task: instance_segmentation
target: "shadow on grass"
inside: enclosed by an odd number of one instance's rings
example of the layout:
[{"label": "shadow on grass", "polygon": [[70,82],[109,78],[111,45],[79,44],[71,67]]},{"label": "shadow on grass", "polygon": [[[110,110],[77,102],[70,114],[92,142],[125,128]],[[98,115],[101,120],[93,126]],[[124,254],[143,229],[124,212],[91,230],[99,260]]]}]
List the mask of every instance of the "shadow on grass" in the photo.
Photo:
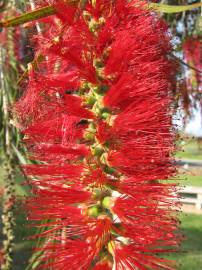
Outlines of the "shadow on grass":
[{"label": "shadow on grass", "polygon": [[[190,139],[186,140],[186,138],[184,142],[185,144],[186,145],[182,145],[182,149],[185,151],[181,151],[177,153],[177,157],[179,158],[186,159],[191,159],[202,160],[202,149],[199,149],[199,147],[196,140],[195,139],[191,140]],[[190,270],[192,270],[191,268]]]},{"label": "shadow on grass", "polygon": [[181,249],[178,253],[174,254],[172,254],[166,258],[168,258],[174,260],[176,260],[177,264],[178,265],[177,270],[198,270],[202,269],[202,216],[200,215],[185,215],[183,214],[181,219],[182,221],[182,232],[184,235],[185,239],[182,244]]},{"label": "shadow on grass", "polygon": [[[197,252],[197,251],[201,253],[201,258],[202,256],[202,228],[201,229],[201,230],[194,228],[187,228],[182,230],[185,236],[185,240],[183,244],[183,251],[188,252]],[[201,223],[201,228],[202,226],[202,224]],[[201,266],[202,268],[202,265]]]}]

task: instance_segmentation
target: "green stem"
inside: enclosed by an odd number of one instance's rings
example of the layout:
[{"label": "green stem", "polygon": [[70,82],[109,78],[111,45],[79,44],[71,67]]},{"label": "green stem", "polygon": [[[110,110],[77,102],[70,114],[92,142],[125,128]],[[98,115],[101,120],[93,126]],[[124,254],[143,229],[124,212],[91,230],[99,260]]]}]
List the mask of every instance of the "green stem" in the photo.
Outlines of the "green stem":
[{"label": "green stem", "polygon": [[47,6],[21,15],[19,16],[8,19],[9,20],[0,21],[0,27],[4,28],[7,27],[12,27],[16,26],[29,22],[45,17],[55,14],[56,11],[54,7],[52,6]]},{"label": "green stem", "polygon": [[5,161],[4,166],[5,170],[4,181],[4,192],[2,216],[3,230],[4,239],[3,242],[3,252],[4,258],[2,266],[1,264],[1,269],[4,270],[11,270],[13,266],[13,260],[14,238],[15,238],[14,233],[15,220],[14,213],[14,208],[15,202],[14,204],[15,196],[15,181],[14,177],[15,173],[12,164],[12,159],[10,155],[7,155]]},{"label": "green stem", "polygon": [[201,8],[202,7],[202,3],[197,3],[185,5],[170,5],[159,3],[151,3],[150,2],[149,7],[159,12],[164,13],[179,13],[183,12],[197,8]]},{"label": "green stem", "polygon": [[[49,5],[26,13],[12,18],[6,20],[0,21],[0,28],[14,27],[25,23],[30,22],[46,17],[56,14],[56,10],[54,6],[53,5]],[[85,6],[86,0],[65,0],[66,4],[73,6],[74,5],[78,5],[79,3],[79,7],[82,8],[84,4]]]},{"label": "green stem", "polygon": [[181,63],[180,64],[185,66],[188,67],[188,68],[193,70],[198,73],[202,74],[202,71],[198,69],[193,66],[190,65],[186,63],[182,60],[173,54],[171,52],[169,55],[177,62]]}]

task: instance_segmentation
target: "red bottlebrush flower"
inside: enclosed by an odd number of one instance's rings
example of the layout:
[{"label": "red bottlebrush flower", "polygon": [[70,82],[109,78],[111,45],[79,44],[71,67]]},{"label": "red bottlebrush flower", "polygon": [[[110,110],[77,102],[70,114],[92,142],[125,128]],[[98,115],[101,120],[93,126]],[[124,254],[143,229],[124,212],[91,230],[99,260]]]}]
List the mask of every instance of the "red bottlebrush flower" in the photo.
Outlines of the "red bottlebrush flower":
[{"label": "red bottlebrush flower", "polygon": [[196,68],[199,72],[192,70],[192,74],[189,75],[187,79],[188,86],[190,89],[195,88],[199,88],[196,90],[201,91],[202,91],[202,76],[200,72],[202,69],[202,51],[201,38],[199,37],[197,38],[191,37],[187,39],[186,39],[183,45],[184,56],[187,63]]},{"label": "red bottlebrush flower", "polygon": [[202,68],[202,47],[201,38],[200,36],[198,37],[190,37],[185,40],[183,44],[183,49],[185,61],[191,66],[195,68],[196,69],[189,69],[186,73],[186,75],[181,87],[181,91],[183,102],[183,104],[186,114],[189,115],[192,113],[192,107],[194,108],[198,106],[202,105],[201,99],[202,87],[202,76],[201,72]]},{"label": "red bottlebrush flower", "polygon": [[32,187],[33,196],[27,201],[28,215],[35,225],[44,229],[38,236],[44,239],[42,246],[35,249],[42,251],[39,269],[104,270],[113,269],[117,270],[136,269],[173,269],[171,262],[159,258],[158,254],[174,251],[178,245],[179,237],[177,233],[178,222],[175,216],[175,210],[178,206],[175,186],[164,181],[175,174],[173,157],[175,133],[172,128],[172,83],[173,78],[172,64],[167,55],[171,50],[167,28],[154,13],[146,8],[145,2],[120,0],[113,1],[97,0],[87,2],[84,10],[77,10],[67,5],[65,1],[54,1],[57,5],[57,24],[53,21],[49,30],[38,38],[36,54],[45,56],[43,63],[39,63],[37,71],[31,70],[27,90],[15,108],[24,134],[30,157],[40,163],[23,167]]}]

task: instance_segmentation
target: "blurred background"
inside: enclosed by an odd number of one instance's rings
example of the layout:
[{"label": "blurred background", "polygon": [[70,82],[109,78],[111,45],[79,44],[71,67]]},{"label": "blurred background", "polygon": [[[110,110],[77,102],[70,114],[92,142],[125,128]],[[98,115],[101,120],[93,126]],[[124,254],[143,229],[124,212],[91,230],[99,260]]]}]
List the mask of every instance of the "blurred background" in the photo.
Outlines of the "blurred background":
[{"label": "blurred background", "polygon": [[[177,260],[177,270],[202,270],[202,115],[202,21],[201,0],[163,0],[161,1],[149,1],[160,5],[160,14],[168,23],[174,51],[170,57],[176,62],[177,78],[177,84],[173,86],[174,106],[175,115],[173,115],[173,121],[176,126],[178,137],[176,145],[176,157],[179,174],[175,179],[169,179],[179,182],[181,187],[180,192],[182,196],[182,214],[180,212],[181,226],[185,239],[179,252],[168,257]],[[40,23],[34,24],[30,23],[13,28],[1,29],[0,38],[0,100],[1,104],[0,123],[0,152],[0,172],[1,228],[0,263],[4,252],[8,252],[8,260],[12,264],[12,254],[14,254],[14,265],[7,269],[20,270],[36,269],[36,257],[31,257],[32,242],[27,238],[34,233],[27,223],[25,214],[21,203],[29,194],[29,187],[24,182],[24,178],[20,170],[20,165],[27,162],[26,153],[21,142],[21,136],[16,129],[11,110],[13,103],[17,100],[26,84],[27,65],[30,61],[34,66],[36,62],[29,37],[44,28]],[[0,20],[19,15],[35,8],[37,1],[31,0],[0,0]],[[169,9],[164,5],[172,5]]]}]

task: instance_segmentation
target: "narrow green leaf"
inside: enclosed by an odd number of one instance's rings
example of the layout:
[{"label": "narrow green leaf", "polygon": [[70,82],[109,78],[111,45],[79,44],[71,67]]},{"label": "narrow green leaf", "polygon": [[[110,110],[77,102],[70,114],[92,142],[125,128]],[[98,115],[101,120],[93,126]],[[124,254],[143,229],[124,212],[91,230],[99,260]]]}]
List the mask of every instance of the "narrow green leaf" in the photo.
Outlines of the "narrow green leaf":
[{"label": "narrow green leaf", "polygon": [[21,151],[17,151],[19,150],[13,145],[15,144],[12,144],[13,149],[21,164],[25,165],[26,164],[27,164],[26,158],[19,152]]},{"label": "narrow green leaf", "polygon": [[40,258],[43,253],[42,251],[37,251],[39,252],[34,253],[31,258],[31,260],[30,260],[28,265],[25,270],[32,270],[36,269],[39,265],[41,263]]},{"label": "narrow green leaf", "polygon": [[191,9],[202,7],[202,3],[198,3],[189,5],[170,5],[154,3],[150,3],[152,4],[149,4],[149,8],[150,7],[160,12],[165,13],[177,13],[184,12],[188,10],[193,10]]},{"label": "narrow green leaf", "polygon": [[[56,12],[55,7],[51,5],[47,6],[46,6],[23,14],[19,16],[14,17],[9,19],[0,21],[0,28],[11,27],[17,26],[29,22],[52,15],[54,15]],[[77,5],[79,1],[80,0],[66,0],[66,3],[70,5]],[[85,1],[86,3],[86,0],[82,0],[81,2],[83,5]]]},{"label": "narrow green leaf", "polygon": [[12,27],[16,26],[32,21],[45,17],[52,15],[55,13],[55,8],[52,6],[45,6],[47,7],[40,8],[30,12],[28,12],[19,16],[14,17],[0,22],[0,27]]}]

